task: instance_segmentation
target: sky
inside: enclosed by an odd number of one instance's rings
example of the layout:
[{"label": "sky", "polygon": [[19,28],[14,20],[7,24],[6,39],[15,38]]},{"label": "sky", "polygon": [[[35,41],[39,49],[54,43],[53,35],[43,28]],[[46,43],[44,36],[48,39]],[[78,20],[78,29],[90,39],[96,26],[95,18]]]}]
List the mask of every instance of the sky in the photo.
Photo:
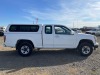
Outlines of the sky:
[{"label": "sky", "polygon": [[41,24],[61,24],[65,25],[69,27],[75,27],[92,26],[96,26],[100,25],[100,0],[0,0],[0,25],[8,26],[6,25],[11,24],[31,24],[36,23],[36,19],[38,18],[38,23]]}]

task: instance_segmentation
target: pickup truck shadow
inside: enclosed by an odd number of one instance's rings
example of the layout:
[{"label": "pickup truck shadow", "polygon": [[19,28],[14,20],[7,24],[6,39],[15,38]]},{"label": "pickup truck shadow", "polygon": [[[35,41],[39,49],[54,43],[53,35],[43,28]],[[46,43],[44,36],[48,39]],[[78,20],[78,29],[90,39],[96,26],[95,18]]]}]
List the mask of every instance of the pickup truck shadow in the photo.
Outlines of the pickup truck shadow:
[{"label": "pickup truck shadow", "polygon": [[0,71],[9,70],[11,70],[6,73],[9,73],[14,72],[24,68],[39,67],[44,67],[55,66],[67,64],[75,62],[84,60],[85,58],[86,60],[86,57],[82,57],[78,55],[76,51],[72,50],[57,50],[59,51],[51,50],[47,51],[49,50],[43,50],[35,53],[34,55],[34,52],[31,56],[27,57],[23,57],[19,56],[15,50],[10,50],[12,51],[0,51]]}]

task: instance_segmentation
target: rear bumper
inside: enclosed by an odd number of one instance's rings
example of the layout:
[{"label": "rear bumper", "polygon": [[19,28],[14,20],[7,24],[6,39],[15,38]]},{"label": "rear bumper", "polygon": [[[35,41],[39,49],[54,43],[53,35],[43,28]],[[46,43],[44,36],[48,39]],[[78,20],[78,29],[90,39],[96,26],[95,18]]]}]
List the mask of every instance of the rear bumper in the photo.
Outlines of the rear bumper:
[{"label": "rear bumper", "polygon": [[7,45],[3,44],[4,47],[7,47],[5,46]]},{"label": "rear bumper", "polygon": [[16,48],[13,46],[9,46],[4,43],[3,46],[4,47]]}]

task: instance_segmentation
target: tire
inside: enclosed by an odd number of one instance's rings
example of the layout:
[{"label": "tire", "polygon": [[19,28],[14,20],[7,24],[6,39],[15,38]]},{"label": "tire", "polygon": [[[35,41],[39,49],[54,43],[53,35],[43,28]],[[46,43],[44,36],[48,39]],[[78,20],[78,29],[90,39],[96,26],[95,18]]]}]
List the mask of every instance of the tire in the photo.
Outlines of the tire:
[{"label": "tire", "polygon": [[24,42],[19,45],[18,49],[17,49],[19,54],[24,57],[29,56],[31,55],[32,51],[33,48],[31,44],[27,42]]},{"label": "tire", "polygon": [[81,43],[78,48],[79,54],[82,56],[90,56],[92,54],[93,50],[93,46],[89,43]]}]

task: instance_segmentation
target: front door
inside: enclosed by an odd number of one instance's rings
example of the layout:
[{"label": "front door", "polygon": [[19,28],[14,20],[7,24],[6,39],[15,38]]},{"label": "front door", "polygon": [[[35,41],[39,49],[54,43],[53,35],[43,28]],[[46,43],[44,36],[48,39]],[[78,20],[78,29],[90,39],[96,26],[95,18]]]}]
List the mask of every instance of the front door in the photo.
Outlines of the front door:
[{"label": "front door", "polygon": [[71,34],[71,30],[64,26],[56,25],[54,27],[55,34],[54,35],[54,47],[57,48],[73,48],[75,43],[75,39],[74,35]]}]

